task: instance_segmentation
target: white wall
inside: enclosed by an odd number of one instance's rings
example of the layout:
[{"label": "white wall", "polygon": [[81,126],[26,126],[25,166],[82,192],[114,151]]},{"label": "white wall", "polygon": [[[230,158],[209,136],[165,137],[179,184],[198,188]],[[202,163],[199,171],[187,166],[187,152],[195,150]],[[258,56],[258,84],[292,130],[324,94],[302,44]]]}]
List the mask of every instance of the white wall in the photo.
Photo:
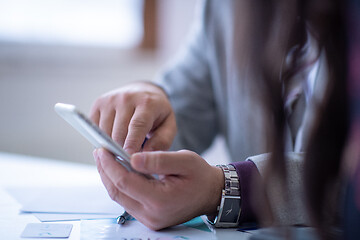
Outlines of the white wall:
[{"label": "white wall", "polygon": [[162,30],[160,37],[160,48],[158,52],[125,51],[109,48],[95,48],[83,47],[34,45],[0,42],[0,151],[10,152],[73,161],[92,163],[92,146],[61,119],[53,110],[53,105],[57,102],[63,102],[75,104],[87,114],[93,102],[100,94],[135,80],[151,79],[157,72],[168,58],[174,53],[185,37],[191,22],[196,0],[160,0],[160,26]]},{"label": "white wall", "polygon": [[193,21],[194,15],[198,1],[196,0],[159,0],[159,16],[158,23],[161,30],[159,33],[159,50],[161,55],[166,59],[174,55],[186,38],[190,27]]},{"label": "white wall", "polygon": [[30,46],[3,43],[0,46],[0,124],[0,150],[11,152],[76,161],[88,161],[88,157],[91,152],[91,146],[62,120],[54,113],[53,106],[56,102],[64,102],[76,104],[82,110],[87,113],[96,97],[105,92],[118,87],[133,80],[146,79],[151,79],[160,65],[155,55],[151,53],[128,53],[112,49],[102,49],[70,47]]}]

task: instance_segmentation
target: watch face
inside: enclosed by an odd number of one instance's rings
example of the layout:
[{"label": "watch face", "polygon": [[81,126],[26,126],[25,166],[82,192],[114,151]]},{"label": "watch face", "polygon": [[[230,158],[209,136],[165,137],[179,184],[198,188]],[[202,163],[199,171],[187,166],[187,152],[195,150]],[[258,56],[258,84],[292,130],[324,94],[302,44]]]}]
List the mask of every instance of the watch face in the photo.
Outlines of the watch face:
[{"label": "watch face", "polygon": [[235,198],[226,198],[226,199],[223,206],[223,210],[221,216],[220,222],[229,223],[236,223],[238,219],[240,208],[240,201],[242,200]]}]

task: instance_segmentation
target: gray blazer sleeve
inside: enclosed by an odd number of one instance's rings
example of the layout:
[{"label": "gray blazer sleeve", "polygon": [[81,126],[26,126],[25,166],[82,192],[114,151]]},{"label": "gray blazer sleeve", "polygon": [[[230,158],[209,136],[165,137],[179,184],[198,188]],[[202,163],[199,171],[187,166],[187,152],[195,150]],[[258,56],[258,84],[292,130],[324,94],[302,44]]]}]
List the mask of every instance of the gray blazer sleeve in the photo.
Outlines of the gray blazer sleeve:
[{"label": "gray blazer sleeve", "polygon": [[207,55],[208,43],[206,32],[206,26],[208,15],[208,6],[207,2],[202,2],[202,6],[197,9],[202,11],[198,13],[196,19],[186,43],[169,66],[160,75],[155,82],[164,89],[168,95],[174,111],[176,115],[176,121],[179,130],[171,148],[172,150],[187,149],[200,153],[210,146],[218,130],[212,84]]},{"label": "gray blazer sleeve", "polygon": [[[270,206],[272,208],[275,220],[280,225],[310,224],[309,217],[306,210],[305,205],[303,179],[303,163],[304,153],[299,153],[290,152],[285,155],[286,159],[287,185],[284,190],[280,185],[277,178],[270,176],[269,188],[265,190],[269,198]],[[254,162],[259,171],[260,175],[263,176],[266,170],[266,166],[271,154],[262,154],[257,156],[249,157],[247,160]]]}]

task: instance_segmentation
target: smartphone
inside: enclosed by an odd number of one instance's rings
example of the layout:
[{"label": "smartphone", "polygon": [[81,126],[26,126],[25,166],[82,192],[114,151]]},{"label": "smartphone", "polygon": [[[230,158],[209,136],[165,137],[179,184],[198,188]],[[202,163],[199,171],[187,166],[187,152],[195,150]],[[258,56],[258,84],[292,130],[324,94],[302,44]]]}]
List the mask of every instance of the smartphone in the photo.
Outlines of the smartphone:
[{"label": "smartphone", "polygon": [[[128,171],[135,171],[130,164],[130,157],[120,145],[115,142],[104,132],[84,114],[77,109],[74,105],[61,103],[57,103],[54,107],[55,111],[67,122],[73,127],[81,134],[96,148],[104,148],[111,152],[115,157],[116,161],[123,165]],[[144,175],[148,178],[150,176]]]}]

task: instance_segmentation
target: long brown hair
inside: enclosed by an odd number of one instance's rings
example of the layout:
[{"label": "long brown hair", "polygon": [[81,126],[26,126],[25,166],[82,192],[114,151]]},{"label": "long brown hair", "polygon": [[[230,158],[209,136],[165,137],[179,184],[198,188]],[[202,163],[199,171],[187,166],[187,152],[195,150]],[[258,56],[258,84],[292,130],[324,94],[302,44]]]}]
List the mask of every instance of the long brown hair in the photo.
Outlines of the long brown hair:
[{"label": "long brown hair", "polygon": [[[335,194],[333,190],[339,175],[340,161],[343,152],[348,130],[348,116],[347,87],[346,83],[347,75],[347,50],[345,26],[345,0],[252,0],[249,4],[250,14],[253,24],[251,32],[251,38],[256,47],[252,48],[250,56],[253,66],[253,71],[258,72],[257,84],[262,94],[262,103],[267,114],[274,120],[268,122],[269,135],[267,139],[273,152],[268,171],[272,175],[278,175],[282,180],[286,178],[284,154],[285,132],[286,115],[284,109],[284,102],[283,87],[301,68],[301,50],[306,40],[307,30],[316,39],[319,49],[325,53],[327,65],[329,69],[326,90],[323,101],[316,107],[316,116],[306,149],[305,166],[305,188],[309,214],[314,225],[318,228],[322,238],[327,239],[331,237],[330,230],[334,223],[327,219],[334,219],[335,212],[331,204]],[[287,68],[283,68],[284,60],[289,51],[295,47],[293,60]]]},{"label": "long brown hair", "polygon": [[315,225],[320,229],[323,238],[331,238],[332,235],[330,227],[335,223],[328,221],[329,217],[334,215],[340,206],[334,206],[334,200],[336,203],[336,186],[340,171],[340,164],[344,149],[349,127],[349,121],[347,91],[347,57],[346,10],[346,1],[341,0],[335,1],[318,1],[309,1],[307,8],[308,18],[312,23],[315,29],[318,33],[318,40],[325,52],[328,66],[328,83],[327,90],[323,104],[318,107],[317,117],[312,130],[312,135],[308,143],[306,160],[305,165],[305,184],[307,195],[309,209]]}]

